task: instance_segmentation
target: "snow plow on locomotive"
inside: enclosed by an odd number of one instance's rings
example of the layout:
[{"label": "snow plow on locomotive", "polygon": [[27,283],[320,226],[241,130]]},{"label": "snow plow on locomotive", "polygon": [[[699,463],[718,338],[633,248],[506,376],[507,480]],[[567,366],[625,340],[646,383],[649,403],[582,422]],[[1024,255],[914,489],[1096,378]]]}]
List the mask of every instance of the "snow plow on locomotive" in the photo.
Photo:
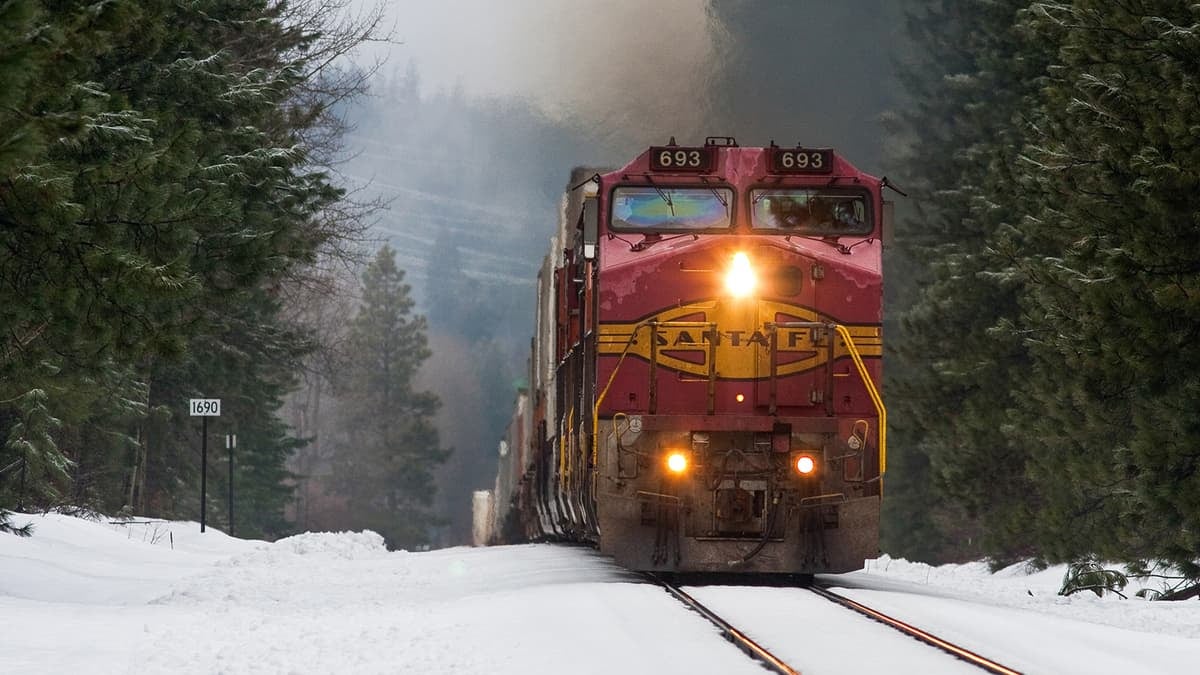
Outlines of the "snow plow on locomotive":
[{"label": "snow plow on locomotive", "polygon": [[567,192],[557,234],[539,275],[536,326],[530,358],[529,390],[522,393],[502,449],[496,491],[475,517],[487,520],[482,537],[497,542],[544,538],[587,541],[634,570],[809,574],[857,569],[878,551],[878,522],[885,460],[886,414],[877,386],[881,376],[881,235],[888,205],[881,196],[882,183],[826,148],[739,147],[732,138],[713,137],[700,146],[654,146],[617,171],[575,170]]}]

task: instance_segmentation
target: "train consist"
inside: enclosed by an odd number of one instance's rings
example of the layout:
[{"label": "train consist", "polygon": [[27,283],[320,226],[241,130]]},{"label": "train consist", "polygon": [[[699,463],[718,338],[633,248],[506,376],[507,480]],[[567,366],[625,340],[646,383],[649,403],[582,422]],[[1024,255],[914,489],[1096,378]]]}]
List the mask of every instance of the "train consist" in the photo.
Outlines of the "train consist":
[{"label": "train consist", "polygon": [[617,171],[575,170],[565,196],[558,229],[539,274],[528,389],[519,394],[500,454],[495,490],[475,495],[476,543],[504,543],[548,539],[590,542],[630,569],[669,572],[819,573],[853,570],[878,553],[878,525],[885,459],[886,415],[877,386],[881,376],[881,238],[891,206],[882,197],[883,181],[860,171],[829,148],[739,147],[732,138],[709,137],[702,146],[654,146]]}]

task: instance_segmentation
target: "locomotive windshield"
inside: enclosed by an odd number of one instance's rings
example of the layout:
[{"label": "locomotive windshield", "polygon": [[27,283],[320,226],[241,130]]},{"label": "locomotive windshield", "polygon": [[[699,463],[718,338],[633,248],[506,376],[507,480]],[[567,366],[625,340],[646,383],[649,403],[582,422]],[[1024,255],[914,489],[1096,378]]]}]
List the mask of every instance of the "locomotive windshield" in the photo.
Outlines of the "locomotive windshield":
[{"label": "locomotive windshield", "polygon": [[758,229],[781,230],[809,235],[832,236],[869,234],[873,229],[868,214],[865,198],[862,194],[829,192],[817,189],[790,188],[786,189],[759,189],[751,191],[752,211],[752,227]]},{"label": "locomotive windshield", "polygon": [[691,188],[646,187],[620,187],[614,190],[612,208],[612,225],[614,229],[629,230],[709,230],[728,229],[732,221],[731,213],[732,189],[721,187]]}]

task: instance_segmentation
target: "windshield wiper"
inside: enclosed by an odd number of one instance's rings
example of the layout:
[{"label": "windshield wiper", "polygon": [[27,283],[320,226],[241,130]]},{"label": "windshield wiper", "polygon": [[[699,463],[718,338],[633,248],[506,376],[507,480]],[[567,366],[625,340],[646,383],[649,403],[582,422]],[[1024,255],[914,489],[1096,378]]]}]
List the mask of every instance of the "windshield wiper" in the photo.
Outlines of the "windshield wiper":
[{"label": "windshield wiper", "polygon": [[696,233],[682,233],[669,237],[664,237],[660,234],[656,233],[645,233],[641,241],[635,243],[630,246],[630,251],[639,252],[647,249],[654,244],[665,241],[669,241],[683,237],[691,236],[694,240],[698,240],[700,235]]},{"label": "windshield wiper", "polygon": [[648,184],[653,187],[660,198],[668,205],[672,217],[676,217],[673,202],[668,194],[651,180],[650,174],[644,176]]},{"label": "windshield wiper", "polygon": [[676,216],[673,205],[673,203],[668,194],[664,192],[661,188],[656,185],[650,185],[655,189],[657,193],[667,204],[670,210],[672,218]]},{"label": "windshield wiper", "polygon": [[730,215],[729,214],[729,207],[727,199],[722,196],[718,190],[714,187],[709,187],[710,190],[725,209],[726,216]]},{"label": "windshield wiper", "polygon": [[850,246],[846,246],[838,241],[839,236],[849,236],[847,235],[817,236],[798,234],[785,234],[785,240],[789,240],[793,237],[814,241],[818,241],[829,245],[838,250],[838,252],[844,255],[849,255],[853,247],[862,243],[862,241]]},{"label": "windshield wiper", "polygon": [[717,188],[709,184],[707,180],[704,176],[700,176],[701,180],[709,189],[720,203],[725,207],[728,213],[728,202],[720,193]]},{"label": "windshield wiper", "polygon": [[709,189],[725,209],[725,212],[728,217],[729,214],[729,209],[728,200],[722,196],[716,187],[710,185],[706,177],[702,176],[699,178]]}]

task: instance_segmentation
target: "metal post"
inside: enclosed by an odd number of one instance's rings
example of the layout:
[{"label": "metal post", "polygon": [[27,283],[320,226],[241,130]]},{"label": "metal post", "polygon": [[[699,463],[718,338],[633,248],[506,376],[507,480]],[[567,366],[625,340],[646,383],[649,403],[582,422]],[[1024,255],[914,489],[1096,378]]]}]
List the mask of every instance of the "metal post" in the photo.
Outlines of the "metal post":
[{"label": "metal post", "polygon": [[834,374],[834,365],[836,354],[836,346],[837,332],[833,323],[824,323],[824,332],[828,339],[827,350],[827,355],[825,364],[826,378],[826,386],[824,395],[825,401],[826,414],[831,417],[836,415],[834,396],[834,389],[835,385]]},{"label": "metal post", "polygon": [[228,469],[229,473],[228,490],[229,535],[234,536],[234,449],[236,445],[236,435],[226,434],[226,443],[228,451]]},{"label": "metal post", "polygon": [[658,347],[657,342],[659,321],[651,321],[649,324],[651,332],[650,336],[649,393],[648,412],[652,415],[657,413],[657,359]]},{"label": "metal post", "polygon": [[206,514],[207,492],[206,475],[207,477],[207,415],[202,418],[202,462],[200,520],[200,531],[204,534],[206,526]]},{"label": "metal post", "polygon": [[715,398],[717,367],[716,360],[717,352],[718,330],[716,322],[711,322],[707,325],[710,336],[708,355],[708,382],[707,387],[708,401],[707,410],[710,415],[715,414]]},{"label": "metal post", "polygon": [[776,323],[768,323],[766,326],[770,332],[769,359],[770,359],[769,372],[769,403],[768,410],[769,414],[774,415],[778,412],[778,404],[777,391],[778,379],[777,375],[778,351],[778,331]]}]

